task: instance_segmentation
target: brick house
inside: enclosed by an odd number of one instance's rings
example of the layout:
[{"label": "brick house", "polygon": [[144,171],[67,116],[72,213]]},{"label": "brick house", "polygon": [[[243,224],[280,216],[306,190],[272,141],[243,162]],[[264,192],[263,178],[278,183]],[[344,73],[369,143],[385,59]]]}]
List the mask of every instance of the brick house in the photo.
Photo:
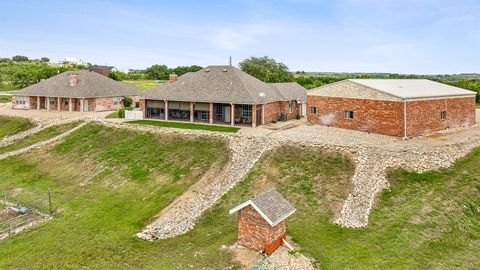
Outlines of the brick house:
[{"label": "brick house", "polygon": [[107,66],[95,65],[91,65],[93,66],[89,66],[88,69],[89,71],[98,73],[102,75],[107,76],[113,71],[117,71],[117,69],[113,66]]},{"label": "brick house", "polygon": [[275,189],[270,190],[260,194],[230,210],[230,214],[238,212],[237,218],[238,222],[238,244],[250,248],[264,252],[269,255],[282,245],[286,234],[286,227],[285,220],[297,210]]},{"label": "brick house", "polygon": [[306,89],[296,83],[265,83],[246,73],[232,66],[210,66],[196,72],[191,72],[178,77],[172,73],[169,82],[145,93],[140,105],[144,111],[144,118],[153,119],[198,122],[217,124],[257,126],[281,119],[286,120],[293,119],[298,115],[305,115],[306,109]]},{"label": "brick house", "polygon": [[26,109],[66,111],[107,111],[118,110],[122,105],[122,97],[129,97],[138,102],[140,93],[135,86],[115,81],[109,78],[93,72],[85,71],[66,71],[51,78],[43,80],[38,83],[14,92],[12,99],[12,109]]},{"label": "brick house", "polygon": [[416,79],[349,79],[314,89],[308,92],[308,107],[307,118],[309,123],[381,134],[406,138],[423,135],[450,128],[467,127],[475,124],[475,92],[428,80]]}]

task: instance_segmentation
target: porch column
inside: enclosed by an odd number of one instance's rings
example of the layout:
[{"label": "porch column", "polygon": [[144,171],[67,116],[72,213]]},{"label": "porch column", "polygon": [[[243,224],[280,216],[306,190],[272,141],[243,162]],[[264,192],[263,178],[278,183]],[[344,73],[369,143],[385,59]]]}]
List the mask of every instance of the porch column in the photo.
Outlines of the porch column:
[{"label": "porch column", "polygon": [[194,103],[192,102],[190,102],[190,122],[193,122],[194,120]]},{"label": "porch column", "polygon": [[82,99],[84,98],[80,99],[80,112],[83,112],[84,110],[84,99]]},{"label": "porch column", "polygon": [[37,96],[37,108],[35,109],[39,110],[40,108],[40,96]]},{"label": "porch column", "polygon": [[261,125],[264,125],[265,123],[265,104],[262,104],[261,107],[261,114],[262,112],[261,119]]},{"label": "porch column", "polygon": [[50,111],[50,97],[46,97],[46,102],[45,100],[46,104],[46,107],[47,111]]},{"label": "porch column", "polygon": [[69,98],[69,112],[72,112],[72,98]]},{"label": "porch column", "polygon": [[165,99],[164,104],[165,110],[164,108],[165,114],[165,120],[168,120],[168,100],[167,102]]},{"label": "porch column", "polygon": [[213,124],[213,103],[209,103],[209,123],[212,124]]},{"label": "porch column", "polygon": [[235,104],[231,104],[231,126],[234,126],[235,124]]},{"label": "porch column", "polygon": [[57,97],[57,111],[60,111],[60,97]]},{"label": "porch column", "polygon": [[255,129],[256,125],[256,115],[257,117],[256,105],[252,105],[252,127],[254,127]]}]

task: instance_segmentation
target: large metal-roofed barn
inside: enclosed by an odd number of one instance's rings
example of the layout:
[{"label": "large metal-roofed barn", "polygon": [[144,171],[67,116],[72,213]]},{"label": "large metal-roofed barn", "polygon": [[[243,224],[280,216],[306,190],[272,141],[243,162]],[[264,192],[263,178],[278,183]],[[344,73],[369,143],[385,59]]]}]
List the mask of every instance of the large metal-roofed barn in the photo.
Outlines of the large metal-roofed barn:
[{"label": "large metal-roofed barn", "polygon": [[39,82],[23,89],[14,92],[11,106],[15,109],[38,109],[65,111],[105,111],[120,109],[123,97],[130,97],[136,101],[141,94],[135,86],[113,80],[98,73],[81,70],[82,71],[67,71],[59,74],[53,77]]},{"label": "large metal-roofed barn", "polygon": [[238,211],[238,244],[270,254],[283,244],[283,240],[286,236],[286,228],[285,219],[292,215],[297,210],[275,189],[271,189],[259,194],[234,208],[229,211],[230,215]]},{"label": "large metal-roofed barn", "polygon": [[308,109],[307,116],[309,123],[356,130],[361,131],[401,137],[410,137],[429,134],[444,129],[470,126],[475,124],[475,92],[424,79],[348,79],[311,90],[307,93],[308,97]]},{"label": "large metal-roofed barn", "polygon": [[164,84],[144,94],[144,99],[141,103],[145,111],[145,118],[167,120],[198,122],[204,122],[214,124],[243,125],[255,126],[276,121],[281,117],[285,120],[292,119],[299,115],[303,115],[306,111],[306,89],[296,83],[265,83],[246,73],[232,66],[210,66],[198,71],[185,74],[179,77],[172,75],[169,83]]}]

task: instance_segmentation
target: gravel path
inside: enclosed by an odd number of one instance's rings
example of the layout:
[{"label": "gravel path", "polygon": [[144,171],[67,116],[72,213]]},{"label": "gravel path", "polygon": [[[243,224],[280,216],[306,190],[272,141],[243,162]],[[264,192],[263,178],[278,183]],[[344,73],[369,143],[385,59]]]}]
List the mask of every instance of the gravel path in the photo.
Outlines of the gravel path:
[{"label": "gravel path", "polygon": [[34,144],[27,147],[0,155],[0,160],[14,156],[23,154],[28,152],[34,149],[39,148],[51,143],[61,140],[85,125],[87,123],[85,122],[69,130],[64,133],[52,138]]}]

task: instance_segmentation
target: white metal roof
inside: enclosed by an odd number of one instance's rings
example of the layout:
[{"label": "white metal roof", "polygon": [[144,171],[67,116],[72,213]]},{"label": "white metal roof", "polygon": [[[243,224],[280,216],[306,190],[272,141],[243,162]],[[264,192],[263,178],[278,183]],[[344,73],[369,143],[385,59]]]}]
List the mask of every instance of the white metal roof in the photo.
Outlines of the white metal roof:
[{"label": "white metal roof", "polygon": [[349,81],[389,94],[403,99],[426,98],[438,97],[457,96],[468,96],[475,95],[475,92],[464,89],[425,79],[349,79]]}]

